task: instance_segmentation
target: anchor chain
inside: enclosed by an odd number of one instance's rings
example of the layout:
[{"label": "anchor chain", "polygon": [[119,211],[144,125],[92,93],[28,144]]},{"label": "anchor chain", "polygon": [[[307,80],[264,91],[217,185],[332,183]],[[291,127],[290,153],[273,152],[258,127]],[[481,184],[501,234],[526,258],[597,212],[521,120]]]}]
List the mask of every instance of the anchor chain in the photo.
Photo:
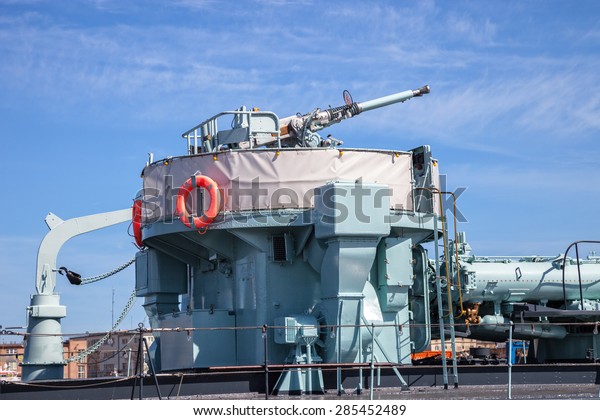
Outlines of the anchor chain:
[{"label": "anchor chain", "polygon": [[129,266],[135,261],[135,257],[118,267],[114,269],[113,270],[100,275],[86,278],[82,278],[82,284],[88,284],[102,280],[111,276],[123,270]]},{"label": "anchor chain", "polygon": [[62,275],[67,275],[69,281],[73,284],[80,285],[84,285],[93,283],[102,280],[111,276],[123,270],[129,266],[135,261],[135,257],[130,260],[112,270],[102,274],[95,276],[83,278],[77,273],[73,272],[69,270],[65,267],[60,267],[59,269],[55,270]]},{"label": "anchor chain", "polygon": [[107,333],[97,342],[78,355],[65,359],[65,362],[70,363],[68,362],[80,361],[91,354],[98,350],[98,349],[115,331],[118,326],[126,316],[135,302],[136,294],[136,290],[134,289],[126,305],[121,314],[109,332]]}]

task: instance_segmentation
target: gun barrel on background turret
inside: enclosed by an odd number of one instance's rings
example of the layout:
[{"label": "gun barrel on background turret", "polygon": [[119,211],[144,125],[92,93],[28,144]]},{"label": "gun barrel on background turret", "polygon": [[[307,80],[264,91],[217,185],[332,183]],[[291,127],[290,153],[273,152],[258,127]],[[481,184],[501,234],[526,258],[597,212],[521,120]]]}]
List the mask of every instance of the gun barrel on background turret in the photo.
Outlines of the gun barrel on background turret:
[{"label": "gun barrel on background turret", "polygon": [[414,97],[421,96],[430,93],[429,85],[426,85],[416,90],[409,90],[390,95],[375,99],[363,102],[357,104],[359,108],[360,112],[368,111],[400,102],[403,102]]}]

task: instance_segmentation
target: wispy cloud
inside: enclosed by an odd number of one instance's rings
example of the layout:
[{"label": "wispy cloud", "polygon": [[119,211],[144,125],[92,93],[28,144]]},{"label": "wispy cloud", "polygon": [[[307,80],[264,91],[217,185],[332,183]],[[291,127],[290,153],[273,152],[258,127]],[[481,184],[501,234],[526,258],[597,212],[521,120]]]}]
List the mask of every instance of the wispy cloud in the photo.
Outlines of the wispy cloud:
[{"label": "wispy cloud", "polygon": [[[499,150],[515,146],[527,148],[540,147],[552,147],[586,141],[600,131],[600,75],[589,64],[532,73],[526,72],[480,79],[467,84],[437,86],[432,81],[432,92],[429,96],[417,99],[418,103],[401,109],[389,107],[369,117],[371,123],[386,129],[391,129],[396,122],[395,114],[402,121],[406,121],[404,128],[416,134],[459,147],[489,148],[492,142],[502,141],[498,145]],[[527,137],[529,144],[522,144]]]},{"label": "wispy cloud", "polygon": [[590,173],[588,166],[575,162],[570,162],[557,157],[556,161],[540,162],[534,162],[530,165],[524,165],[520,162],[515,162],[511,165],[487,164],[482,167],[474,163],[467,162],[461,163],[448,162],[443,165],[443,169],[452,185],[498,192],[512,191],[518,194],[530,194],[534,192],[543,195],[554,192],[559,196],[580,196],[589,193],[591,185],[596,185],[600,183],[600,174]]},{"label": "wispy cloud", "polygon": [[600,27],[595,27],[587,32],[580,38],[579,42],[582,43],[588,43],[597,44],[600,40]]},{"label": "wispy cloud", "polygon": [[[555,130],[584,130],[595,127],[597,104],[591,99],[574,101],[567,97],[570,107],[561,107],[557,95],[552,94],[552,84],[562,89],[559,77],[586,81],[589,86],[598,82],[591,72],[583,75],[578,71],[543,77],[536,67],[545,57],[538,57],[538,63],[517,55],[507,56],[496,51],[473,50],[467,46],[493,45],[498,34],[498,24],[489,19],[477,20],[467,14],[451,13],[444,15],[434,2],[420,2],[410,7],[380,4],[325,5],[312,12],[313,26],[299,25],[292,31],[284,24],[295,16],[288,8],[281,8],[278,21],[268,26],[259,12],[246,9],[235,13],[249,14],[235,33],[215,25],[209,30],[202,26],[156,24],[150,32],[144,26],[118,25],[83,27],[47,22],[47,17],[37,16],[38,24],[14,22],[0,32],[3,55],[8,58],[0,66],[0,74],[4,80],[12,80],[11,89],[34,96],[61,97],[63,103],[118,101],[121,107],[136,104],[136,115],[158,117],[157,107],[170,108],[179,114],[191,112],[189,104],[199,97],[206,108],[217,110],[215,95],[237,105],[248,98],[256,98],[291,112],[288,98],[293,97],[300,111],[331,96],[321,88],[371,90],[363,95],[385,94],[398,88],[399,79],[425,79],[416,74],[427,75],[437,98],[438,109],[426,108],[428,115],[435,113],[437,124],[427,124],[433,133],[455,133],[468,127],[470,131],[484,130],[493,119],[524,110],[515,120],[519,127]],[[181,6],[204,7],[211,5],[210,1],[184,1]],[[557,124],[559,112],[567,108],[568,124]],[[533,82],[544,88],[528,96],[527,85]],[[110,8],[111,0],[99,0],[97,7]],[[433,28],[429,21],[436,17],[444,23]],[[475,75],[466,85],[462,73]],[[320,25],[331,31],[314,31]],[[270,5],[258,2],[261,9]]]},{"label": "wispy cloud", "polygon": [[173,2],[176,6],[196,10],[201,9],[205,9],[211,6],[218,4],[220,2],[217,0],[177,0]]},{"label": "wispy cloud", "polygon": [[271,7],[271,6],[276,7],[288,7],[292,5],[302,5],[307,6],[315,4],[315,0],[256,0],[256,3],[264,5]]},{"label": "wispy cloud", "polygon": [[445,32],[456,40],[460,40],[467,41],[469,44],[483,46],[490,46],[494,45],[497,33],[497,25],[488,18],[482,22],[476,21],[472,17],[452,13],[447,19]]}]

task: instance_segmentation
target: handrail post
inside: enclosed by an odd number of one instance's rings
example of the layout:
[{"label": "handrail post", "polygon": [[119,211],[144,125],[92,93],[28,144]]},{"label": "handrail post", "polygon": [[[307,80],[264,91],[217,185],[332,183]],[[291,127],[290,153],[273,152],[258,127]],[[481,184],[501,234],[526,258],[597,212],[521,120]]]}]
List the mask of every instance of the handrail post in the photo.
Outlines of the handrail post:
[{"label": "handrail post", "polygon": [[264,365],[265,387],[265,400],[269,400],[269,376],[268,353],[268,327],[266,323],[262,327],[262,334],[264,349]]},{"label": "handrail post", "polygon": [[[358,350],[359,364],[363,362],[362,339],[362,320],[360,320],[358,328]],[[363,376],[363,370],[362,366],[359,366],[359,378],[356,391],[357,396],[362,394]],[[362,314],[362,306],[363,302],[362,298],[359,302],[359,313]]]},{"label": "handrail post", "polygon": [[442,357],[443,381],[444,389],[448,389],[448,377],[446,357],[445,346],[445,338],[443,312],[441,286],[441,278],[439,274],[440,267],[439,258],[439,242],[437,220],[437,216],[433,213],[434,221],[434,242],[435,268],[437,302],[439,318],[440,342]]},{"label": "handrail post", "polygon": [[374,331],[375,333],[374,327],[375,329],[374,323],[371,323],[371,329],[373,340],[372,339],[371,350],[370,371],[370,385],[369,390],[370,390],[369,394],[370,400],[373,400],[374,377],[374,362],[375,340],[375,336]]},{"label": "handrail post", "polygon": [[509,341],[507,354],[508,368],[508,399],[511,400],[512,398],[512,389],[511,391],[512,384],[512,348],[513,330],[514,326],[513,321],[509,321]]},{"label": "handrail post", "polygon": [[575,246],[576,255],[577,263],[578,278],[580,294],[580,298],[581,310],[584,310],[583,300],[582,283],[581,276],[580,261],[578,249],[578,243],[576,243]]},{"label": "handrail post", "polygon": [[337,390],[338,396],[341,396],[343,387],[342,384],[341,356],[341,336],[342,332],[341,319],[341,315],[343,307],[343,300],[342,300],[338,309],[336,330],[337,335],[336,338],[337,346],[336,344],[337,349],[336,350],[337,372],[336,378],[337,382]]},{"label": "handrail post", "polygon": [[150,353],[146,338],[142,338],[145,349],[148,356],[149,364],[153,378],[154,378],[155,385],[157,392],[159,400],[162,400],[162,398],[158,381],[155,368],[154,369],[154,364],[150,355]]}]

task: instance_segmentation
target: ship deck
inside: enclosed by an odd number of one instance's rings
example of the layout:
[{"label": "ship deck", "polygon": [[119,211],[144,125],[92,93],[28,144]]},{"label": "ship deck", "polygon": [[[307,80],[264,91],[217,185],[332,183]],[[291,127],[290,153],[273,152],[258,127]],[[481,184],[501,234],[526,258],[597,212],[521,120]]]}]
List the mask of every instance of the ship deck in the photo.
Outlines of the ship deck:
[{"label": "ship deck", "polygon": [[[318,395],[272,395],[271,391],[280,373],[275,369],[270,369],[268,375],[258,367],[250,367],[240,371],[213,369],[198,372],[161,374],[156,375],[162,399],[265,399],[265,388],[269,389],[268,398],[279,399],[309,398],[324,399],[370,399],[369,385],[370,369],[362,368],[362,382],[359,369],[343,370],[342,395],[337,392],[336,369],[323,370],[326,393]],[[508,399],[509,367],[505,365],[478,365],[466,366],[458,365],[458,387],[454,388],[452,370],[448,371],[449,388],[444,387],[442,366],[402,366],[398,368],[408,385],[408,389],[402,387],[392,369],[382,369],[378,374],[374,371],[375,384],[373,391],[373,399],[419,400],[436,399]],[[513,365],[510,378],[512,399],[598,399],[600,390],[600,363],[583,364]],[[141,392],[139,386],[134,387],[136,377],[38,381],[31,383],[0,383],[0,400],[46,399],[75,400],[105,400],[138,398],[157,399],[158,395],[154,377],[145,375]],[[357,393],[358,383],[362,383],[361,392]]]}]

